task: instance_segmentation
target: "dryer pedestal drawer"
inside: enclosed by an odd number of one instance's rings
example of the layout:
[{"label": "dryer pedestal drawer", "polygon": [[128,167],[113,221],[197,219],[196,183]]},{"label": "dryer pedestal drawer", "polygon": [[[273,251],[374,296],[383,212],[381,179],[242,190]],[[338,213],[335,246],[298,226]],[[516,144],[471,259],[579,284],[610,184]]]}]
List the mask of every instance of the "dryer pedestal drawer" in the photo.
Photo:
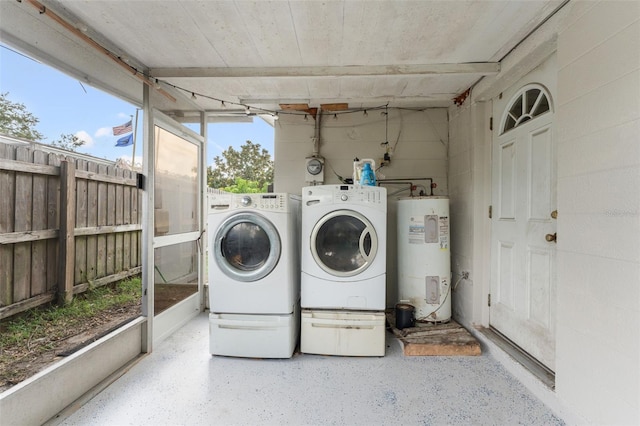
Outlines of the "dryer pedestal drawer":
[{"label": "dryer pedestal drawer", "polygon": [[257,358],[291,358],[298,342],[299,330],[299,310],[289,315],[258,315],[210,313],[210,352],[214,355]]},{"label": "dryer pedestal drawer", "polygon": [[378,312],[364,311],[333,311],[303,310],[301,314],[301,352],[313,354],[351,356],[385,356],[385,315],[383,311]]}]

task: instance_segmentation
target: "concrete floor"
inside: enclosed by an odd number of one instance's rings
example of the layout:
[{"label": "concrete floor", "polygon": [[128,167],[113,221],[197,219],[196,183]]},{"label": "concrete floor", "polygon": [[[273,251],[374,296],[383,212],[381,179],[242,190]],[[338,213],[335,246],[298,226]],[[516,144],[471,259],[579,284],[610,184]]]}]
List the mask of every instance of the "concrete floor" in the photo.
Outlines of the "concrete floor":
[{"label": "concrete floor", "polygon": [[267,360],[213,357],[208,353],[208,315],[201,314],[155,348],[154,352],[140,361],[128,372],[63,421],[62,425],[360,425],[516,425],[558,425],[564,423],[507,371],[489,354],[476,357],[405,357],[399,342],[388,331],[386,357],[352,358],[297,354],[290,360]]}]

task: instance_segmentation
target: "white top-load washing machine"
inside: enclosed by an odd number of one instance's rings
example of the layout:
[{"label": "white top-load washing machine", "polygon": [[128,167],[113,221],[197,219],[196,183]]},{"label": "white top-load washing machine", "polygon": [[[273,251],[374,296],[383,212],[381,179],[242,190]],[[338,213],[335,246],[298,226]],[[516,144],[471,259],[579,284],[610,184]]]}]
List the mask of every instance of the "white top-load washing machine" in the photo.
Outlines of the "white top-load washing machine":
[{"label": "white top-load washing machine", "polygon": [[386,285],[386,227],[387,201],[385,188],[354,185],[322,185],[302,188],[301,308],[375,311],[385,309]]},{"label": "white top-load washing machine", "polygon": [[257,194],[223,194],[210,194],[208,211],[209,253],[208,265],[210,320],[210,352],[215,355],[267,358],[290,358],[297,344],[299,332],[300,262],[300,197],[281,193]]}]

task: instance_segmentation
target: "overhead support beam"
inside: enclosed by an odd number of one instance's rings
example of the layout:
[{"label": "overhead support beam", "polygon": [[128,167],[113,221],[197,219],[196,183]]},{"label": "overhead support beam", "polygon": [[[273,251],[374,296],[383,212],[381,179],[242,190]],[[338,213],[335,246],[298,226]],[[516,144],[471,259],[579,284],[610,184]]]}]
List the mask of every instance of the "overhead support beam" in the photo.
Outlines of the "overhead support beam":
[{"label": "overhead support beam", "polygon": [[[319,106],[323,104],[342,103],[347,102],[350,106],[364,104],[368,106],[375,106],[398,102],[403,103],[412,103],[417,104],[446,102],[444,103],[451,104],[453,98],[459,95],[459,93],[439,93],[432,95],[400,96],[374,96],[366,98],[362,98],[355,96],[348,96],[340,98],[313,98],[310,100],[308,96],[304,99],[298,100],[287,98],[289,104],[306,104],[315,106]],[[240,98],[239,103],[246,105],[257,106],[264,105],[281,104],[280,100],[276,98]]]},{"label": "overhead support beam", "polygon": [[424,75],[461,74],[492,75],[500,72],[500,63],[489,62],[483,63],[431,64],[362,66],[357,65],[349,66],[323,66],[301,67],[226,67],[204,68],[159,68],[151,69],[150,74],[156,78],[249,78],[266,77],[270,78],[285,77],[321,77],[376,76]]}]

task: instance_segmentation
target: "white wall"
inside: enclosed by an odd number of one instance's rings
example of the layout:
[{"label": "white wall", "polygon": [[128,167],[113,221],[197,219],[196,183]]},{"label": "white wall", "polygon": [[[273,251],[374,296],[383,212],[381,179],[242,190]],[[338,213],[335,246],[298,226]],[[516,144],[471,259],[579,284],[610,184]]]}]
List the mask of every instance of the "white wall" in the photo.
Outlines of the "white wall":
[{"label": "white wall", "polygon": [[[449,174],[448,178],[450,191],[452,239],[451,246],[451,259],[454,288],[452,299],[453,316],[459,322],[466,325],[488,325],[488,308],[480,301],[486,299],[489,268],[489,228],[488,207],[491,203],[490,198],[490,176],[491,133],[489,127],[489,121],[491,114],[491,102],[476,102],[472,98],[461,106],[452,106],[449,110],[450,123]],[[461,278],[464,272],[468,273],[468,279]]]},{"label": "white wall", "polygon": [[[337,121],[332,114],[324,114],[321,120],[320,145],[320,155],[325,158],[325,184],[341,183],[336,174],[344,178],[352,177],[354,158],[373,158],[378,166],[386,147],[381,145],[388,136],[389,145],[394,147],[390,165],[379,170],[377,174],[378,179],[392,179],[426,177],[431,178],[436,185],[433,195],[448,195],[447,168],[448,135],[447,110],[443,108],[420,111],[401,110],[389,108],[388,128],[382,110],[370,110],[366,117],[363,112],[338,115]],[[307,185],[304,181],[305,158],[313,154],[314,119],[310,116],[305,121],[303,115],[281,115],[275,127],[275,164],[274,191],[300,194],[302,187]],[[396,210],[395,201],[398,196],[407,196],[407,191],[388,198],[388,219],[387,306],[394,306],[397,302],[396,279]],[[402,187],[386,185],[389,194]],[[414,184],[428,184],[424,181],[414,180]]]},{"label": "white wall", "polygon": [[[324,113],[321,120],[320,143],[319,154],[326,160],[325,175],[325,184],[335,184],[340,182],[336,174],[348,179],[352,174],[354,158],[373,158],[378,165],[385,151],[385,147],[381,145],[388,136],[389,145],[395,147],[390,165],[381,169],[377,174],[378,178],[431,177],[437,184],[434,194],[447,195],[447,152],[448,134],[446,109],[430,109],[423,111],[400,110],[389,108],[388,129],[381,109],[369,111],[366,116],[361,112],[337,115],[337,120],[331,113]],[[276,122],[274,134],[275,142],[274,154],[275,160],[274,190],[278,192],[300,193],[300,189],[307,185],[304,181],[304,159],[313,154],[314,119],[309,115],[306,121],[303,115],[291,115],[281,114],[281,118]]]},{"label": "white wall", "polygon": [[640,424],[640,78],[640,2],[575,2],[558,38],[558,89],[557,112],[558,170],[558,317],[556,389],[559,398],[590,422],[601,424]]}]

